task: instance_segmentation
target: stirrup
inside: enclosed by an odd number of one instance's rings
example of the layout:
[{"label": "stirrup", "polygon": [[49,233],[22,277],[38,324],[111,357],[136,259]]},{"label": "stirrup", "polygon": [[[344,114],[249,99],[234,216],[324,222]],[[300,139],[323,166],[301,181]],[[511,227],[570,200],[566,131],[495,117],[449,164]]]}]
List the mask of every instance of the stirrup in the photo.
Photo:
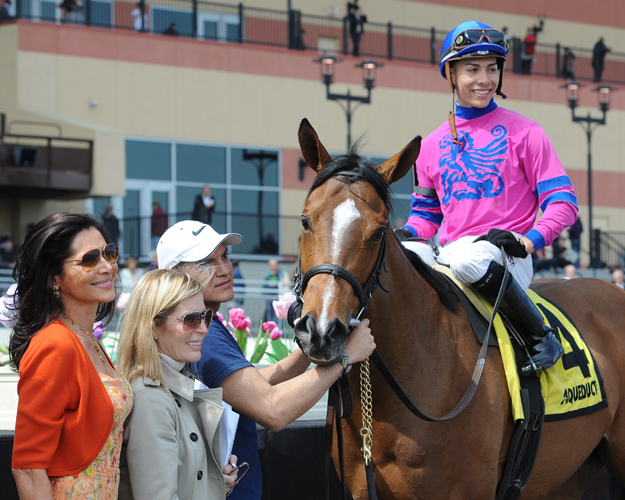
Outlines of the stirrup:
[{"label": "stirrup", "polygon": [[529,358],[520,370],[522,376],[528,376],[534,374],[539,375],[542,370],[549,368],[556,364],[563,354],[563,347],[553,333],[553,330],[548,329],[543,337],[534,336],[531,338],[540,341],[529,348],[537,352],[532,355],[528,352]]}]

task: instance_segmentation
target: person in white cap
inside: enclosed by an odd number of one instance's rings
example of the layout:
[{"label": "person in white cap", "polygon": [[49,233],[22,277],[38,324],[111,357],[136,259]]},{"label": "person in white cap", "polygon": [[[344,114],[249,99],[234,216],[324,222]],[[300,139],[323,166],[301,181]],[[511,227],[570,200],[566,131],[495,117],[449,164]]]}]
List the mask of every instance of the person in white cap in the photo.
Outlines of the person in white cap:
[{"label": "person in white cap", "polygon": [[[232,453],[250,465],[246,478],[232,492],[228,499],[260,500],[262,495],[262,480],[257,447],[256,422],[273,431],[278,431],[310,409],[344,371],[343,365],[318,366],[306,371],[310,363],[307,357],[299,350],[273,365],[258,370],[246,359],[232,336],[220,321],[213,321],[202,345],[202,360],[193,367],[199,380],[211,388],[223,387],[223,400],[233,407],[240,417]],[[157,247],[159,268],[175,268],[183,271],[202,284],[205,306],[217,313],[221,304],[233,298],[233,270],[226,245],[236,245],[243,240],[238,233],[219,234],[211,226],[195,221],[182,221],[169,228],[162,236]],[[344,352],[352,363],[363,361],[373,352],[376,346],[365,318],[349,337]]]}]

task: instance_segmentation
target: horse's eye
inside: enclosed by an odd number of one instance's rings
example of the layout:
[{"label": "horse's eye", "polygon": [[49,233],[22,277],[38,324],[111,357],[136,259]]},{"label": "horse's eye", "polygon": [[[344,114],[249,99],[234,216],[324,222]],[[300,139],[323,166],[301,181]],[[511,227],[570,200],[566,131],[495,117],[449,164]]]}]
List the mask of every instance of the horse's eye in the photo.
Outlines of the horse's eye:
[{"label": "horse's eye", "polygon": [[310,230],[311,227],[310,222],[306,217],[302,217],[301,220],[302,227],[307,231]]},{"label": "horse's eye", "polygon": [[378,228],[373,234],[371,238],[374,242],[379,242],[382,238],[384,234],[385,230],[384,228]]}]

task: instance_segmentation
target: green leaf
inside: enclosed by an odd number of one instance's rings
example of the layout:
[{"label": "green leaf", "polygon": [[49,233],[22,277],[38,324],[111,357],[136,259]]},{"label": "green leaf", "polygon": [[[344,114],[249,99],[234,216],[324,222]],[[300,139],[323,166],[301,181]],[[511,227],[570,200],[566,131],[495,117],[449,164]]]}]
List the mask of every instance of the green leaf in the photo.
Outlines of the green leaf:
[{"label": "green leaf", "polygon": [[0,344],[0,353],[7,355],[9,354],[8,348],[4,344]]},{"label": "green leaf", "polygon": [[284,358],[288,356],[290,353],[289,349],[279,340],[281,339],[278,339],[272,342],[272,349],[273,353],[278,359],[279,360]]}]

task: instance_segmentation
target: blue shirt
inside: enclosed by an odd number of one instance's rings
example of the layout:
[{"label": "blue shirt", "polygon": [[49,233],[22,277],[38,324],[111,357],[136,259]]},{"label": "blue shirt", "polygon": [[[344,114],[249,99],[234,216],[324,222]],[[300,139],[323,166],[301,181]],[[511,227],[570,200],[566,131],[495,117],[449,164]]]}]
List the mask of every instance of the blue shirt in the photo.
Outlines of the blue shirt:
[{"label": "blue shirt", "polygon": [[[202,355],[201,360],[190,367],[190,371],[195,374],[201,382],[211,388],[219,387],[224,379],[230,374],[238,370],[252,365],[244,356],[236,341],[231,334],[217,318],[211,323],[208,334],[203,341],[201,351]],[[262,496],[262,478],[260,462],[258,451],[258,441],[256,423],[246,415],[240,415],[232,453],[237,456],[239,464],[245,461],[250,465],[248,473],[242,481],[237,485],[229,496],[227,500],[260,500]]]}]

